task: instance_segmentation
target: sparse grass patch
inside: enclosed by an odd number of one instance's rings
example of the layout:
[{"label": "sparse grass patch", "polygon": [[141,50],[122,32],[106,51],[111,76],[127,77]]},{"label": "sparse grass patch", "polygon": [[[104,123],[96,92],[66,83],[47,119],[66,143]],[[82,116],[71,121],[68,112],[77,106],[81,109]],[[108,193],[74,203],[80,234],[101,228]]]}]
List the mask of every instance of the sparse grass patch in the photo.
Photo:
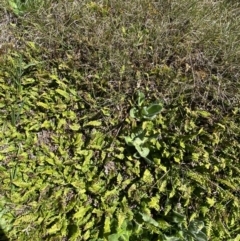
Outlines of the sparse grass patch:
[{"label": "sparse grass patch", "polygon": [[240,212],[239,113],[240,90],[239,86],[240,24],[239,15],[240,7],[237,2],[215,1],[146,1],[88,1],[5,1],[0,4],[1,33],[0,42],[0,168],[2,181],[0,196],[0,224],[11,240],[71,240],[225,240],[239,240]]}]

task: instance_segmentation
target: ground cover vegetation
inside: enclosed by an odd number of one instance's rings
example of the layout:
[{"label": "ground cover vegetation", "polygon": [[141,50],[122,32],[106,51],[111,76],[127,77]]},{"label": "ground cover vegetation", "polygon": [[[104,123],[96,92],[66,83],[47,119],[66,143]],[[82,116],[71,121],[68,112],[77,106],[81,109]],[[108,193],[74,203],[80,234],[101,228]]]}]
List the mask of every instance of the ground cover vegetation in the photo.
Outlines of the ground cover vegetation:
[{"label": "ground cover vegetation", "polygon": [[5,0],[0,3],[0,168],[1,175],[0,194],[0,226],[9,240],[104,240],[115,241],[119,240],[200,241],[240,241],[240,120],[239,116],[240,84],[239,80],[240,44],[240,6],[238,1],[178,0],[134,0],[71,1]]}]

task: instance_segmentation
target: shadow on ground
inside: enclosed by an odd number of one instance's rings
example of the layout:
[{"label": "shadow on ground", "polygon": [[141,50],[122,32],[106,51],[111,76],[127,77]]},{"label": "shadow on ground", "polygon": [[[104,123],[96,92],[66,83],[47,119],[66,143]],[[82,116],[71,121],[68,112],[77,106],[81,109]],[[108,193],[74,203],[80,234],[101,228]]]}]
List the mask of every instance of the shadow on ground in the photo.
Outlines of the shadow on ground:
[{"label": "shadow on ground", "polygon": [[1,228],[0,226],[0,241],[10,241],[7,237],[4,232]]}]

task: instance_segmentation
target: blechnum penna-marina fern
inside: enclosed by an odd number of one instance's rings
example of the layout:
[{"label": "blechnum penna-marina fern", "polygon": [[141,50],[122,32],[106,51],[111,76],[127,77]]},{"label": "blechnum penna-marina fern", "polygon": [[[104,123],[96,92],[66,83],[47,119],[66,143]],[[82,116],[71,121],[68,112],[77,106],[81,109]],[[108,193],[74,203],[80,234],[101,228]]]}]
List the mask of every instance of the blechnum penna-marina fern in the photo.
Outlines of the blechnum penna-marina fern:
[{"label": "blechnum penna-marina fern", "polygon": [[[132,157],[127,157],[131,160],[136,159],[141,159],[146,162],[144,169],[146,168],[143,175],[143,179],[147,182],[155,180],[157,182],[152,185],[156,185],[158,181],[162,182],[161,187],[161,192],[165,193],[166,183],[161,179],[170,174],[171,170],[161,164],[160,162],[154,164],[157,158],[158,147],[156,144],[156,140],[158,140],[160,134],[157,130],[154,121],[156,119],[163,109],[163,104],[159,101],[146,106],[145,96],[140,90],[137,94],[137,105],[130,110],[130,118],[128,121],[134,121],[134,127],[131,132],[130,136],[125,136],[125,140],[126,144],[135,148],[135,152]],[[142,221],[140,225],[148,224],[149,232],[154,225],[158,240],[198,240],[200,241],[207,240],[207,236],[204,232],[205,229],[204,222],[199,220],[193,220],[187,221],[186,214],[180,203],[176,205],[168,205],[166,210],[164,212],[164,207],[160,207],[159,203],[161,199],[160,194],[155,197],[149,197],[150,202],[146,207],[145,213],[140,212]],[[162,177],[158,180],[152,176],[148,168],[155,169],[155,173],[158,175],[162,172]],[[151,217],[156,215],[157,219],[156,220]],[[150,210],[151,208],[155,209],[154,213]],[[147,239],[151,237],[147,235]]]},{"label": "blechnum penna-marina fern", "polygon": [[[239,198],[237,195],[238,191],[239,178],[235,176],[239,175],[239,169],[233,167],[234,160],[237,160],[238,155],[230,155],[240,148],[235,138],[238,136],[239,128],[235,127],[236,131],[235,135],[230,135],[233,142],[232,148],[226,147],[225,144],[229,137],[225,131],[226,123],[233,124],[228,117],[221,121],[212,121],[213,114],[209,112],[201,110],[191,110],[185,102],[183,106],[181,102],[163,109],[162,103],[158,102],[148,105],[145,102],[143,93],[139,92],[137,99],[137,105],[130,110],[130,116],[127,120],[133,127],[124,138],[127,145],[135,147],[132,152],[127,154],[127,159],[131,161],[139,160],[142,164],[143,170],[143,176],[149,184],[153,184],[145,198],[149,201],[144,206],[147,213],[153,218],[167,220],[180,207],[181,215],[185,216],[188,222],[185,227],[192,227],[190,222],[200,222],[202,229],[200,229],[193,235],[183,231],[182,225],[176,232],[176,227],[170,226],[170,229],[165,229],[163,233],[174,233],[170,240],[207,240],[207,236],[213,240],[217,240],[226,235],[230,237],[236,237],[238,228],[236,223],[239,223]],[[205,128],[198,123],[206,122]],[[232,177],[227,181],[228,174]],[[168,230],[175,230],[175,233]]]},{"label": "blechnum penna-marina fern", "polygon": [[[2,221],[12,239],[26,240],[33,235],[38,240],[51,240],[63,238],[71,240],[169,240],[213,240],[235,239],[239,233],[239,169],[238,165],[239,155],[239,128],[233,117],[239,114],[238,110],[220,120],[214,119],[214,113],[190,108],[187,101],[180,100],[172,104],[157,102],[150,105],[142,92],[138,94],[137,101],[127,118],[120,137],[113,138],[105,133],[102,126],[103,120],[93,116],[84,119],[79,114],[80,109],[84,113],[89,101],[94,105],[94,98],[87,94],[87,101],[83,101],[84,92],[80,95],[73,87],[66,84],[58,75],[45,73],[46,81],[36,78],[29,79],[27,70],[21,77],[22,89],[16,92],[16,86],[5,86],[2,95],[7,96],[12,93],[8,100],[15,104],[15,99],[24,101],[24,112],[20,108],[18,121],[6,124],[2,121],[10,119],[11,107],[2,113],[1,126],[3,130],[0,134],[2,147],[0,155],[2,161],[7,154],[12,156],[1,165],[2,189],[5,195],[4,208],[1,212]],[[16,57],[9,55],[11,70],[19,64],[27,64],[27,57],[23,58],[23,62],[16,61]],[[42,70],[34,70],[33,75],[39,76]],[[104,109],[105,118],[109,118],[109,113]],[[39,114],[31,119],[31,112]],[[225,131],[228,126],[231,131]],[[42,88],[35,88],[38,84]],[[33,101],[37,105],[30,105]]]}]

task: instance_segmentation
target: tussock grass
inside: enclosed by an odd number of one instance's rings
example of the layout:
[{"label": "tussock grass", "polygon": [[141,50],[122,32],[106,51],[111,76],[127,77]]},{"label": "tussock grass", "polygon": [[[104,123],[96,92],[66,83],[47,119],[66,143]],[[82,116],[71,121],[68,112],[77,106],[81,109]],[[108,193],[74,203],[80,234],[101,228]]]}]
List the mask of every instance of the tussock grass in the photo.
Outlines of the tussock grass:
[{"label": "tussock grass", "polygon": [[[43,59],[52,66],[56,61],[63,61],[72,68],[79,70],[86,76],[100,75],[106,87],[112,90],[111,95],[116,92],[132,94],[133,90],[140,86],[144,86],[165,98],[169,95],[173,96],[187,89],[191,101],[205,105],[214,101],[224,108],[237,103],[238,95],[238,85],[237,81],[239,77],[238,65],[239,59],[239,7],[237,3],[227,3],[223,1],[167,1],[160,2],[144,1],[128,1],[124,2],[112,1],[99,1],[94,2],[88,1],[63,1],[59,3],[47,1],[37,9],[29,8],[22,16],[18,17],[15,29],[8,30],[7,34],[3,32],[2,35],[9,44],[9,36],[13,34],[16,38],[14,45],[24,46],[25,41],[33,41],[43,48]],[[153,73],[161,71],[163,64],[173,70],[175,76],[168,81],[165,76],[160,77]],[[7,7],[2,6],[5,12],[2,16],[4,22],[9,26],[12,21],[7,22]],[[124,73],[120,74],[122,68],[124,68]]]}]

